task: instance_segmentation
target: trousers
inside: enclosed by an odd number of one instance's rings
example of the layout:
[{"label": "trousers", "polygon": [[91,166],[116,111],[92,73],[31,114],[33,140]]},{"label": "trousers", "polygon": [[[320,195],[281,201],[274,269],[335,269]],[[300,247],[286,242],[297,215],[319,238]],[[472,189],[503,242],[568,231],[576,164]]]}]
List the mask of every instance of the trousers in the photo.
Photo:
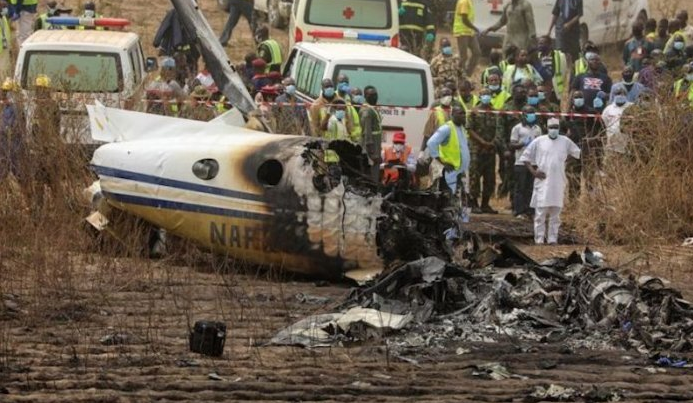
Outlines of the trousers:
[{"label": "trousers", "polygon": [[528,168],[524,165],[513,165],[514,181],[514,185],[512,203],[514,215],[527,214],[531,214],[530,203],[533,191],[533,185],[534,179]]},{"label": "trousers", "polygon": [[[563,208],[559,207],[535,207],[534,226],[535,243],[537,244],[552,243],[557,243],[560,224],[560,214]],[[546,223],[548,217],[548,235],[546,229]]]},{"label": "trousers", "polygon": [[[496,181],[495,173],[496,157],[495,153],[487,153],[485,154],[475,154],[472,159],[471,180],[471,195],[474,200],[478,200],[481,196],[481,206],[487,206],[491,197],[495,191]],[[482,185],[482,179],[483,181],[483,188]]]},{"label": "trousers", "polygon": [[254,36],[255,28],[255,22],[253,16],[253,12],[254,2],[247,0],[230,0],[229,5],[229,16],[220,38],[220,41],[223,46],[227,46],[233,30],[237,24],[241,16],[244,16],[248,22],[251,30],[251,35]]},{"label": "trousers", "polygon": [[[480,45],[476,34],[471,36],[457,36],[457,42],[460,59],[460,68],[464,70],[467,76],[471,76],[477,66],[481,53]],[[471,57],[468,61],[468,51],[471,51]]]}]

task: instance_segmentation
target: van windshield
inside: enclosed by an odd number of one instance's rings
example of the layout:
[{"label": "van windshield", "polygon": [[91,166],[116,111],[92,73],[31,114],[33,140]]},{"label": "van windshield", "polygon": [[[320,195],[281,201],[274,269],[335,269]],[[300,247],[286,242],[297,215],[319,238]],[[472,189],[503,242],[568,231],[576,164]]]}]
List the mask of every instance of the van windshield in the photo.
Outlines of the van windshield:
[{"label": "van windshield", "polygon": [[115,93],[122,90],[122,72],[119,55],[114,53],[84,52],[66,51],[29,51],[23,69],[23,78],[21,84],[24,89],[32,87],[38,75],[47,75],[51,80],[51,85],[56,91],[90,93],[94,92],[109,93]]},{"label": "van windshield", "polygon": [[369,67],[343,65],[336,66],[333,81],[340,74],[348,75],[350,87],[357,87],[362,90],[369,85],[376,87],[378,94],[378,104],[382,105],[408,107],[425,107],[428,103],[426,85],[426,78],[424,70],[386,67]]},{"label": "van windshield", "polygon": [[306,12],[305,19],[308,24],[315,25],[348,28],[379,29],[389,29],[392,25],[390,4],[392,0],[308,0],[306,7]]}]

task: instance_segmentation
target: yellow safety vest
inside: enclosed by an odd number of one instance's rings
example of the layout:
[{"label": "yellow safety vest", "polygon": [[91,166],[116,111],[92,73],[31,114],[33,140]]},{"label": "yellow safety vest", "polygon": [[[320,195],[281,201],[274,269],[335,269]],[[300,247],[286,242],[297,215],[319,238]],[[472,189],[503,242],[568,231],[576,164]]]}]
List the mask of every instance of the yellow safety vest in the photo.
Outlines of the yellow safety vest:
[{"label": "yellow safety vest", "polygon": [[[676,98],[678,98],[682,95],[681,92],[684,80],[685,79],[678,79],[674,84],[674,93]],[[693,107],[693,83],[689,83],[688,88],[688,95],[687,97],[690,102],[692,107]]]},{"label": "yellow safety vest", "polygon": [[272,65],[277,65],[281,66],[282,60],[281,48],[280,47],[276,40],[269,39],[260,43],[259,47],[264,45],[269,49],[271,57],[271,61],[267,65],[265,72],[269,72]]},{"label": "yellow safety vest", "polygon": [[452,121],[448,121],[447,124],[450,129],[450,135],[447,144],[441,144],[439,147],[439,158],[444,163],[452,165],[455,170],[458,170],[462,164],[462,158],[459,146],[459,135],[456,127]]},{"label": "yellow safety vest", "polygon": [[352,122],[352,129],[350,137],[355,143],[360,143],[362,135],[362,129],[360,123],[360,119],[359,114],[357,110],[354,106],[348,105],[347,108],[348,111],[351,116]]},{"label": "yellow safety vest", "polygon": [[507,60],[503,60],[499,63],[499,67],[502,73],[506,73],[505,72],[510,64]]},{"label": "yellow safety vest", "polygon": [[2,47],[2,50],[9,49],[11,46],[11,32],[10,25],[7,18],[3,16],[0,22],[1,26],[0,27],[0,43]]},{"label": "yellow safety vest", "polygon": [[463,22],[461,16],[457,11],[459,3],[463,1],[467,1],[469,4],[469,8],[468,19],[473,25],[475,18],[474,2],[472,0],[458,0],[455,9],[453,28],[453,36],[473,36],[474,32],[471,27],[466,26]]},{"label": "yellow safety vest", "polygon": [[673,47],[673,44],[674,40],[677,36],[681,36],[683,38],[685,46],[691,45],[688,38],[684,30],[679,30],[670,35],[670,36],[668,40],[665,45],[665,50]]},{"label": "yellow safety vest", "polygon": [[[38,4],[38,0],[25,0],[21,3],[24,5],[30,6],[32,5],[36,5]],[[9,3],[13,5],[15,5],[17,4],[17,0],[10,0]]]},{"label": "yellow safety vest", "polygon": [[558,98],[561,99],[561,94],[563,93],[564,85],[564,78],[563,78],[565,66],[561,62],[563,52],[559,50],[553,50],[554,73],[553,78],[554,90]]},{"label": "yellow safety vest", "polygon": [[581,56],[575,63],[575,70],[574,68],[575,73],[574,75],[576,76],[580,74],[586,73],[588,69],[588,64],[585,58]]},{"label": "yellow safety vest", "polygon": [[434,109],[436,116],[436,122],[438,127],[443,126],[441,125],[445,124],[448,119],[448,118],[445,111],[442,106],[436,106]]},{"label": "yellow safety vest", "polygon": [[493,96],[491,101],[491,105],[494,110],[501,110],[507,101],[507,100],[511,98],[511,94],[506,91],[501,90],[498,94],[497,94]]},{"label": "yellow safety vest", "polygon": [[479,103],[479,99],[477,95],[472,95],[472,100],[471,98],[470,104],[465,103],[461,96],[457,97],[456,101],[460,103],[465,111],[469,114],[474,107]]}]

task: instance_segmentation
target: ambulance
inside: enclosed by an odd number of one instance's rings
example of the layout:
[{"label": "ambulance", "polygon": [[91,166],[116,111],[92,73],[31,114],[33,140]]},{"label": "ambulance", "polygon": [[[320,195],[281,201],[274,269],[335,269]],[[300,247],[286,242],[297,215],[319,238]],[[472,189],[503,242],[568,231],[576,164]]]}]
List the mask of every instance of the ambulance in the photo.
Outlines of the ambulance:
[{"label": "ambulance", "polygon": [[321,43],[301,42],[294,45],[284,68],[284,75],[292,77],[296,82],[297,96],[304,101],[311,103],[320,96],[322,79],[329,78],[336,82],[338,74],[345,74],[349,77],[351,86],[363,89],[369,85],[375,86],[379,96],[378,102],[383,126],[383,142],[390,142],[392,133],[403,130],[407,135],[407,142],[416,153],[419,149],[423,140],[424,127],[434,100],[434,88],[429,65],[426,61],[397,48],[368,44],[342,43]]},{"label": "ambulance", "polygon": [[[68,144],[92,144],[89,127],[86,105],[98,99],[103,105],[127,109],[143,108],[141,101],[148,71],[154,69],[157,61],[152,58],[145,59],[139,36],[133,32],[101,30],[59,29],[35,31],[20,47],[15,67],[15,81],[28,96],[34,88],[36,78],[40,75],[46,75],[50,79],[53,98],[59,101],[61,113],[61,133]],[[82,18],[61,17],[52,23],[70,22],[77,27],[82,23],[91,23]],[[106,23],[117,19],[101,19]],[[33,110],[29,103],[29,113]]]},{"label": "ambulance", "polygon": [[394,47],[399,47],[399,27],[398,0],[294,0],[289,20],[289,46],[291,47],[296,43],[304,41],[311,42],[315,41],[328,42],[361,42],[374,43]]},{"label": "ambulance", "polygon": [[[631,25],[638,20],[645,22],[650,15],[649,0],[583,0],[583,16],[580,20],[580,39],[582,44],[588,40],[598,45],[617,43],[628,39],[631,35]],[[474,0],[475,14],[475,24],[481,31],[495,24],[501,17],[503,8],[513,0]],[[548,31],[552,18],[553,7],[557,0],[528,0],[533,8],[537,36],[545,35]],[[482,48],[487,51],[495,47],[501,48],[505,32],[505,28],[480,38]]]}]

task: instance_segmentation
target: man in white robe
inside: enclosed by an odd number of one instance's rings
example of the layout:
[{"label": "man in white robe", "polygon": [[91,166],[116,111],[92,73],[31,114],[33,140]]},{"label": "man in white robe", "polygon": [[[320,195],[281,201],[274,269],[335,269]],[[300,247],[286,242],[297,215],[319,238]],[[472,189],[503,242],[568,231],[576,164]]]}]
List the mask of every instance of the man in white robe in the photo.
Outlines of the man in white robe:
[{"label": "man in white robe", "polygon": [[[543,135],[537,138],[529,144],[519,160],[524,163],[534,177],[534,186],[530,206],[535,209],[534,225],[535,244],[557,244],[560,223],[560,215],[563,205],[567,181],[565,172],[567,157],[580,158],[580,149],[574,142],[567,137],[559,134],[559,119],[551,118],[548,122],[548,135]],[[546,229],[546,221],[548,217],[548,235]]]}]

